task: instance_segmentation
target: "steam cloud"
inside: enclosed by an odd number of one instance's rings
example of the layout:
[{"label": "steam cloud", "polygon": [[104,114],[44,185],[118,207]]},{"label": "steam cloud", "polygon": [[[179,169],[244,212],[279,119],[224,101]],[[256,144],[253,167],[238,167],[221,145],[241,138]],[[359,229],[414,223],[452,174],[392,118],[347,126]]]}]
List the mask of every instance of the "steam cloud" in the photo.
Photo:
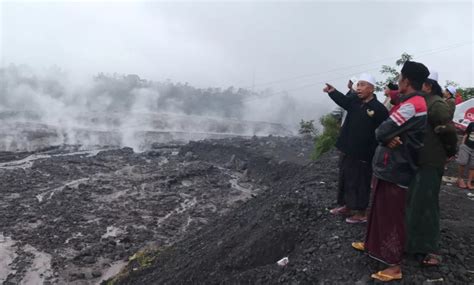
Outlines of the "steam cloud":
[{"label": "steam cloud", "polygon": [[0,110],[1,130],[4,135],[0,142],[0,150],[28,150],[54,144],[106,145],[129,146],[139,150],[146,148],[153,142],[168,141],[174,139],[196,139],[208,137],[212,135],[290,135],[295,133],[298,121],[302,119],[301,108],[305,102],[297,102],[286,94],[273,94],[269,91],[254,93],[247,89],[230,87],[226,89],[214,88],[201,89],[193,87],[186,83],[156,82],[142,79],[137,75],[99,74],[86,81],[73,82],[67,73],[56,67],[40,72],[36,72],[28,66],[11,65],[0,70]]}]

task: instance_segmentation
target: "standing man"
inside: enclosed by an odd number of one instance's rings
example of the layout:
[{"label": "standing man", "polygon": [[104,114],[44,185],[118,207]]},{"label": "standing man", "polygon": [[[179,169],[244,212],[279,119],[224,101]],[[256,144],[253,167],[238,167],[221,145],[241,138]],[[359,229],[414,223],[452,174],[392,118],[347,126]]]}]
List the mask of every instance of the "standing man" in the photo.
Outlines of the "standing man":
[{"label": "standing man", "polygon": [[[424,145],[420,152],[419,165],[415,178],[410,185],[408,192],[406,215],[407,241],[407,253],[422,255],[422,265],[437,265],[441,262],[441,258],[438,254],[440,235],[440,224],[439,197],[441,182],[444,171],[444,167],[448,157],[452,157],[456,154],[457,142],[456,130],[451,123],[449,105],[443,100],[442,90],[438,83],[438,76],[436,72],[431,72],[429,77],[423,85],[428,112],[426,133],[424,139]],[[448,136],[455,139],[447,140]]]},{"label": "standing man", "polygon": [[383,103],[385,107],[389,110],[389,114],[391,112],[393,107],[398,105],[399,103],[399,94],[398,87],[397,85],[392,83],[393,82],[389,82],[384,90],[384,94],[386,97]]},{"label": "standing man", "polygon": [[454,97],[457,91],[455,87],[451,86],[447,86],[443,94],[446,101],[450,109],[450,114],[451,114],[450,118],[451,120],[453,119],[456,107],[455,97]]},{"label": "standing man", "polygon": [[327,83],[323,91],[329,94],[330,98],[347,112],[347,116],[342,126],[339,137],[336,143],[336,147],[342,152],[341,156],[339,182],[337,202],[340,206],[329,211],[333,214],[352,215],[345,220],[349,223],[363,223],[367,221],[367,217],[366,210],[368,206],[370,191],[370,184],[372,176],[372,170],[371,163],[377,144],[375,137],[375,130],[388,116],[388,112],[382,103],[378,101],[374,93],[375,85],[375,80],[370,74],[362,74],[357,83],[357,96],[346,96]]},{"label": "standing man", "polygon": [[421,89],[429,74],[428,68],[420,63],[407,61],[402,68],[398,83],[401,103],[399,109],[392,113],[388,119],[384,121],[376,131],[376,137],[379,142],[373,162],[374,176],[373,196],[370,211],[365,242],[356,242],[351,245],[356,249],[367,251],[370,256],[386,264],[389,268],[370,275],[375,279],[386,281],[401,279],[402,275],[400,266],[405,248],[406,239],[405,218],[405,213],[407,189],[415,175],[417,168],[419,152],[423,145],[424,135],[426,127],[427,106]]},{"label": "standing man", "polygon": [[[465,131],[459,150],[457,160],[458,165],[459,163],[458,172],[458,178],[457,183],[458,187],[463,189],[467,188],[470,190],[474,190],[474,186],[472,184],[472,179],[474,179],[474,122],[470,122],[468,126]],[[464,180],[465,170],[467,166],[469,174],[468,176],[467,185]]]}]

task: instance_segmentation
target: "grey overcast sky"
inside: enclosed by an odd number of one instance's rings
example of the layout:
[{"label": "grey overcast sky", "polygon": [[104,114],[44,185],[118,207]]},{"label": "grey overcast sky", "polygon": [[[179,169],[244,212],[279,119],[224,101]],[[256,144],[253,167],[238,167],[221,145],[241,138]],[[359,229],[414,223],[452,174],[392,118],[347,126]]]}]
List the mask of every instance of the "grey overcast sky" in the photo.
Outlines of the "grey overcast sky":
[{"label": "grey overcast sky", "polygon": [[43,68],[56,65],[69,72],[91,76],[99,72],[133,74],[152,80],[170,79],[175,82],[188,82],[194,86],[245,87],[255,85],[256,90],[270,87],[276,90],[288,90],[297,96],[319,92],[325,80],[342,89],[350,76],[366,70],[379,78],[378,70],[382,64],[392,64],[403,51],[413,54],[416,60],[439,72],[441,83],[447,79],[455,81],[464,86],[474,86],[473,1],[304,1],[169,2],[109,1],[98,3],[89,1],[67,2],[18,1],[6,2],[1,0],[0,45],[1,65],[26,64],[35,68]]}]

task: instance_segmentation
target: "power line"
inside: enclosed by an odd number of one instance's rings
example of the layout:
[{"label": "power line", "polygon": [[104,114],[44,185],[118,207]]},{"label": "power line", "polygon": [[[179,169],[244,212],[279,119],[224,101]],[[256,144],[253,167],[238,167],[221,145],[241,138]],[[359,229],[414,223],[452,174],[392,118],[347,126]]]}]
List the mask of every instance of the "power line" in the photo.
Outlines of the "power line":
[{"label": "power line", "polygon": [[360,73],[379,69],[379,67],[368,69],[361,71],[355,72],[336,77],[326,80],[304,85],[290,89],[273,93],[266,95],[250,98],[244,99],[239,102],[245,102],[252,101],[260,99],[268,98],[274,96],[297,90],[303,89],[314,86],[323,84],[336,80],[346,78],[348,78],[353,75],[360,74]]},{"label": "power line", "polygon": [[[347,78],[354,75],[374,70],[377,70],[381,67],[374,67],[376,68],[367,69],[347,74],[326,80],[304,85],[290,89],[262,96],[244,99],[239,102],[240,103],[262,99],[267,98],[278,95],[297,90],[303,89],[333,81],[338,79]],[[439,53],[457,48],[465,45],[472,44],[474,41],[469,41],[471,42],[460,43],[446,47],[434,49],[429,50],[416,55],[416,57],[421,57],[433,54]],[[369,63],[365,64],[353,65],[356,66],[360,66],[369,65],[375,63],[376,61]],[[331,73],[329,72],[323,72],[319,74]],[[336,70],[340,70],[343,68],[339,68]],[[377,62],[381,62],[378,60]],[[392,58],[394,57],[389,57]],[[349,69],[351,68],[346,68]]]},{"label": "power line", "polygon": [[[399,55],[395,56],[392,56],[373,61],[366,63],[352,65],[340,67],[320,72],[302,75],[275,80],[256,84],[253,81],[252,87],[269,85],[273,85],[279,83],[291,81],[306,78],[313,77],[330,73],[341,70],[345,70],[363,66],[365,66],[386,61],[390,59],[395,59],[399,57]],[[473,40],[468,42],[464,42],[451,45],[443,47],[439,47],[434,49],[425,50],[417,52],[417,57],[421,57],[427,55],[457,48],[463,46],[473,44]],[[245,88],[249,89],[250,87]]]}]

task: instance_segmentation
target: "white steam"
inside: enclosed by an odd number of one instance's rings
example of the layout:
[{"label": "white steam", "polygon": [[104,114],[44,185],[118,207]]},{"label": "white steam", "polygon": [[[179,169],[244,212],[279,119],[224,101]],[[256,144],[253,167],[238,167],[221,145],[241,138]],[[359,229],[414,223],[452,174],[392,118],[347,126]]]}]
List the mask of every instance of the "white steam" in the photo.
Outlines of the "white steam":
[{"label": "white steam", "polygon": [[30,67],[11,65],[0,70],[0,130],[4,136],[0,139],[0,150],[29,150],[50,145],[69,144],[89,146],[102,145],[130,146],[137,150],[145,149],[155,142],[164,142],[176,139],[188,140],[231,135],[293,135],[300,120],[319,116],[303,101],[298,101],[286,94],[257,94],[248,90],[231,88],[224,90],[215,88],[199,89],[185,84],[165,82],[154,82],[141,79],[136,75],[108,75],[100,74],[88,80],[71,80],[66,73],[57,68],[52,68],[42,72],[34,72]]}]

